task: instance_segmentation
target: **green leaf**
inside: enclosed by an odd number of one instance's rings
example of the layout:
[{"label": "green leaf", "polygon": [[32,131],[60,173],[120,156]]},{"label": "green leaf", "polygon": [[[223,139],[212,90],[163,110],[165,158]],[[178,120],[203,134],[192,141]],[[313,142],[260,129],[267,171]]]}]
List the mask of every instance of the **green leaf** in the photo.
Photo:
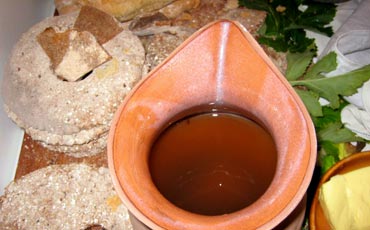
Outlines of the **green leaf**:
[{"label": "green leaf", "polygon": [[331,142],[334,143],[351,142],[358,141],[363,141],[363,139],[355,136],[355,134],[351,131],[349,129],[345,128],[341,122],[335,122],[337,123],[333,123],[325,128],[319,130],[316,134],[318,138],[318,139]]},{"label": "green leaf", "polygon": [[303,52],[309,47],[313,45],[315,40],[310,38],[306,37],[306,32],[302,29],[297,29],[293,30],[287,30],[284,32],[285,40],[287,43],[289,48],[287,49],[291,52],[298,52],[302,53]]},{"label": "green leaf", "polygon": [[324,73],[328,73],[335,70],[337,68],[337,64],[336,59],[337,56],[335,52],[330,52],[322,58],[309,69],[304,77],[304,79],[315,79],[323,77],[321,74]]},{"label": "green leaf", "polygon": [[292,53],[288,52],[287,57],[287,68],[285,76],[289,81],[291,80],[295,80],[304,75],[308,67],[311,63],[315,53],[310,51],[311,50],[307,50],[303,53]]},{"label": "green leaf", "polygon": [[282,24],[283,22],[281,18],[281,15],[277,14],[274,10],[271,9],[270,13],[266,15],[265,23],[266,27],[265,28],[264,34],[261,35],[270,36],[281,36],[281,31],[283,26]]},{"label": "green leaf", "polygon": [[[239,5],[252,9],[261,10],[267,13],[263,28],[263,29],[259,31],[262,38],[263,44],[269,45],[278,51],[303,52],[314,43],[314,40],[307,37],[305,31],[307,29],[329,35],[333,33],[330,23],[334,18],[337,5],[325,3],[321,3],[305,0],[239,0]],[[302,5],[307,6],[305,10],[298,8]],[[284,45],[279,46],[278,43],[284,42]]]},{"label": "green leaf", "polygon": [[311,116],[318,117],[316,116],[321,116],[323,115],[322,110],[322,108],[319,102],[319,95],[311,91],[300,90],[300,89],[295,88],[295,90],[300,97]]},{"label": "green leaf", "polygon": [[283,38],[271,38],[263,36],[262,36],[258,38],[258,42],[261,44],[263,44],[273,48],[274,49],[278,52],[286,52],[288,49],[288,47]]},{"label": "green leaf", "polygon": [[328,26],[335,16],[336,12],[335,6],[332,4],[319,3],[315,3],[311,2],[311,3],[306,6],[308,6],[306,10],[301,14],[300,15],[296,22],[297,24],[301,26],[301,28],[325,34],[325,35],[330,36],[333,34],[333,29],[329,26]]},{"label": "green leaf", "polygon": [[328,100],[332,108],[339,108],[339,95],[345,96],[349,96],[357,92],[357,88],[361,87],[363,83],[370,79],[370,64],[359,69],[352,71],[348,73],[337,76],[325,78],[302,80],[290,81],[292,86],[304,86],[313,91],[317,93],[322,97]]},{"label": "green leaf", "polygon": [[324,142],[339,143],[346,142],[363,141],[363,139],[356,136],[353,132],[346,128],[344,126],[341,121],[341,111],[348,103],[341,99],[339,109],[334,109],[327,106],[322,107],[322,117],[312,117],[316,131],[317,137],[319,142]]},{"label": "green leaf", "polygon": [[340,107],[337,109],[332,109],[331,107],[327,106],[322,106],[322,110],[323,116],[319,117],[314,117],[313,120],[314,124],[316,129],[321,129],[325,128],[329,126],[333,123],[336,123],[341,121],[341,111],[348,103],[343,100],[341,100]]},{"label": "green leaf", "polygon": [[[365,67],[342,75],[326,78],[324,74],[329,73],[337,68],[336,57],[336,53],[331,53],[312,65],[312,60],[315,55],[317,48],[313,39],[307,37],[306,30],[309,30],[331,36],[333,33],[330,23],[335,16],[336,8],[334,4],[323,3],[307,0],[239,0],[240,5],[253,9],[266,11],[267,15],[265,20],[259,31],[259,43],[269,46],[280,52],[288,52],[287,58],[288,64],[286,73],[286,77],[297,93],[305,105],[310,114],[315,126],[320,152],[320,156],[318,160],[324,172],[347,154],[344,143],[355,141],[364,141],[349,130],[342,124],[340,115],[343,107],[348,104],[341,97],[354,94],[361,85],[370,78],[370,66]],[[323,97],[329,101],[329,105],[323,107],[318,100]],[[303,10],[299,6],[304,6],[307,8]]]},{"label": "green leaf", "polygon": [[351,153],[347,151],[345,143],[339,143],[338,146],[339,153],[338,154],[338,158],[341,160],[350,155],[351,155]]},{"label": "green leaf", "polygon": [[334,157],[336,156],[330,155],[326,155],[322,157],[320,165],[321,165],[321,173],[322,175],[326,173],[325,172],[329,170],[332,166],[334,166],[337,161],[340,161]]},{"label": "green leaf", "polygon": [[321,171],[323,175],[327,170],[328,170],[337,162],[352,154],[352,153],[347,150],[346,143],[335,143],[327,141],[324,141],[320,143],[321,148],[319,152],[319,156],[318,160],[321,167]]}]

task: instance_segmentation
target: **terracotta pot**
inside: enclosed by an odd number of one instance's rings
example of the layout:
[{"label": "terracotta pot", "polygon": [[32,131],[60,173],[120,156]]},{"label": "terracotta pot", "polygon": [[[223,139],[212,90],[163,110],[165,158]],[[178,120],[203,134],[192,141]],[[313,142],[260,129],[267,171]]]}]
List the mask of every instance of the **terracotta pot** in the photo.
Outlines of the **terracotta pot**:
[{"label": "terracotta pot", "polygon": [[365,152],[356,153],[349,156],[345,158],[338,162],[333,166],[322,176],[318,185],[312,202],[310,211],[309,220],[310,230],[332,229],[326,217],[319,201],[319,195],[321,187],[324,183],[328,181],[334,176],[344,174],[362,168],[370,166],[370,151],[363,151]]},{"label": "terracotta pot", "polygon": [[[221,20],[206,26],[191,37],[135,87],[119,109],[113,121],[110,133],[108,147],[109,166],[117,192],[134,217],[148,227],[155,229],[272,229],[285,219],[296,207],[302,199],[311,180],[316,158],[316,140],[314,127],[304,105],[284,77],[268,58],[261,47],[245,29],[236,22]],[[151,145],[163,127],[168,121],[182,112],[199,105],[208,105],[210,104],[226,104],[235,106],[249,112],[251,116],[258,118],[273,136],[277,148],[278,156],[276,172],[272,182],[268,189],[257,201],[241,210],[226,215],[208,216],[191,213],[177,207],[164,198],[153,183],[148,167],[148,156]]]}]

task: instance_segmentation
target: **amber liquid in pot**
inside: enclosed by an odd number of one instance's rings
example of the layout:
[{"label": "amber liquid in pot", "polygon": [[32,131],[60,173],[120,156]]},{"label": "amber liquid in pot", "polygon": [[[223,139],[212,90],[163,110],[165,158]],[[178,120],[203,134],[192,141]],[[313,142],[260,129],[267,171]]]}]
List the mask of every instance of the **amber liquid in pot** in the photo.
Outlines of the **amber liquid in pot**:
[{"label": "amber liquid in pot", "polygon": [[162,131],[152,146],[149,158],[149,169],[154,183],[163,196],[175,205],[190,212],[205,215],[218,215],[230,213],[243,209],[257,200],[268,188],[274,176],[277,162],[277,153],[273,139],[269,133],[257,123],[243,116],[225,112],[208,112],[187,117],[172,124]]}]

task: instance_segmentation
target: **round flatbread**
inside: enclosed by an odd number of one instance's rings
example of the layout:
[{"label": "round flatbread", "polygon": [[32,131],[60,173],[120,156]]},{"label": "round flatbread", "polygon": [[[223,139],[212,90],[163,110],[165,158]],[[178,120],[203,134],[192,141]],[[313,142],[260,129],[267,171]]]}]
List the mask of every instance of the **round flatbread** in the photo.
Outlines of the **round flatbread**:
[{"label": "round flatbread", "polygon": [[6,110],[9,116],[35,140],[39,141],[45,146],[53,150],[62,151],[70,155],[77,157],[89,156],[101,152],[106,146],[106,142],[100,138],[106,139],[112,117],[120,103],[135,84],[142,76],[145,57],[145,52],[140,40],[128,30],[123,31],[102,45],[102,46],[112,58],[108,61],[94,69],[86,78],[78,81],[69,82],[58,77],[51,68],[51,61],[38,42],[36,37],[47,28],[51,27],[58,31],[62,32],[72,28],[78,14],[70,14],[61,16],[48,18],[37,24],[28,31],[24,33],[14,48],[10,57],[10,61],[6,67],[3,81],[2,94]]},{"label": "round flatbread", "polygon": [[8,185],[5,190],[5,194],[0,199],[0,223],[1,229],[62,229],[66,230],[91,229],[99,226],[103,229],[118,230],[130,230],[132,227],[126,207],[120,201],[114,190],[110,175],[108,169],[103,167],[99,168],[83,164],[70,164],[66,165],[54,165],[43,168],[26,175]]}]

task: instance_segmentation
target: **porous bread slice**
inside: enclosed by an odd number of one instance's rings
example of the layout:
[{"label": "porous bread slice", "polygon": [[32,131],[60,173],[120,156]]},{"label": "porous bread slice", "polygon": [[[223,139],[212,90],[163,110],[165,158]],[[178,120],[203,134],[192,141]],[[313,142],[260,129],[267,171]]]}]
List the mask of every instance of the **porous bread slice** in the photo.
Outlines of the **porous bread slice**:
[{"label": "porous bread slice", "polygon": [[50,59],[52,68],[57,76],[68,81],[76,81],[80,79],[89,72],[91,71],[110,59],[111,57],[100,45],[92,34],[87,31],[68,30],[63,32],[58,33],[51,27],[47,28],[37,36],[37,40]]},{"label": "porous bread slice", "polygon": [[89,6],[83,6],[80,11],[78,16],[74,24],[73,28],[78,31],[87,31],[94,35],[94,36],[100,44],[103,44],[110,40],[121,32],[122,32],[123,28],[119,26],[118,22],[116,21],[114,17],[96,8]]},{"label": "porous bread slice", "polygon": [[55,69],[63,59],[64,56],[68,49],[69,43],[69,37],[71,30],[69,30],[62,32],[57,33],[54,28],[50,27],[48,27],[43,31],[39,34],[37,36],[37,40],[39,44],[40,44],[44,51],[50,59],[51,65],[52,68]]},{"label": "porous bread slice", "polygon": [[50,59],[52,68],[57,76],[68,81],[76,81],[80,79],[95,68],[107,61],[111,58],[101,46],[103,44],[110,40],[121,32],[123,31],[114,17],[93,7],[87,6],[83,6],[81,9],[72,29],[61,32],[56,32],[54,28],[50,27],[47,28],[37,36],[37,40],[44,50]]},{"label": "porous bread slice", "polygon": [[66,53],[62,60],[59,64],[55,69],[55,74],[60,77],[68,81],[76,81],[82,78],[91,71],[107,61],[112,57],[99,45],[94,36],[88,31],[84,31],[80,32],[72,30],[69,35],[69,46]]},{"label": "porous bread slice", "polygon": [[[58,32],[62,32],[72,28],[78,14],[71,14],[62,16],[48,18],[35,25],[20,38],[13,50],[3,78],[2,93],[6,110],[9,116],[34,139],[43,143],[47,146],[63,147],[68,145],[67,149],[87,149],[83,145],[91,146],[91,143],[108,132],[113,115],[125,96],[142,76],[145,54],[144,49],[139,39],[129,31],[123,31],[102,46],[113,58],[97,68],[84,80],[73,82],[61,81],[50,68],[50,60],[36,40],[37,35],[49,27],[53,27]],[[73,152],[74,155],[96,154],[96,151]],[[99,148],[104,149],[105,145]]]},{"label": "porous bread slice", "polygon": [[108,137],[108,131],[104,133],[103,133],[99,136],[91,140],[87,143],[82,144],[64,145],[57,145],[59,144],[51,145],[44,142],[40,142],[42,146],[43,146],[53,151],[62,152],[70,156],[72,156],[78,158],[91,156],[97,154],[102,153],[106,148]]},{"label": "porous bread slice", "polygon": [[5,189],[5,193],[0,199],[0,223],[1,229],[59,229],[68,230],[85,229],[89,227],[99,225],[105,229],[116,230],[131,230],[132,228],[129,218],[127,209],[120,201],[114,189],[108,169],[103,167],[99,168],[81,163],[82,164],[73,163],[75,164],[57,165],[48,166],[30,173],[11,183]]}]

